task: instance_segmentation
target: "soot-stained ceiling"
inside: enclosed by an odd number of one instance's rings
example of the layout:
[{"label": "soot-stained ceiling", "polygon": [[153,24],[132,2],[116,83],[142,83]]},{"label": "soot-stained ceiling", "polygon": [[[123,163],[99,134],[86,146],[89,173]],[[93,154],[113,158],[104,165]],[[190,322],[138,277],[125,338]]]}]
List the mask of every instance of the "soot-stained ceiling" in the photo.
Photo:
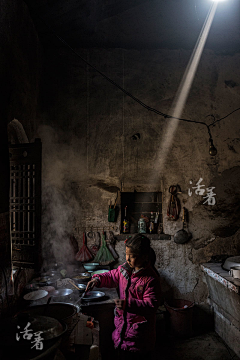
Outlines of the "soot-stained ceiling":
[{"label": "soot-stained ceiling", "polygon": [[[97,48],[153,49],[193,49],[212,5],[212,0],[80,0],[25,0],[30,12],[42,43],[44,47],[59,47],[63,45],[57,37],[53,35],[53,31],[72,47]],[[233,53],[240,52],[240,0],[227,0],[218,3],[216,11],[205,47],[221,53]]]}]

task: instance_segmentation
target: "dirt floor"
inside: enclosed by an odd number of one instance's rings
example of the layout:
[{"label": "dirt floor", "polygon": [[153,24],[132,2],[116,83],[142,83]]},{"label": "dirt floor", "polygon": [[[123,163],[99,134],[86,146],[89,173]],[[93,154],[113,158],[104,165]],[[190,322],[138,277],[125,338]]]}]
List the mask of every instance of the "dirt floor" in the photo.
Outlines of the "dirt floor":
[{"label": "dirt floor", "polygon": [[[158,340],[151,360],[240,360],[240,359],[223,341],[214,331],[199,335],[186,339],[178,339],[165,334]],[[59,352],[53,360],[89,360],[89,346],[80,346],[80,353],[77,352],[71,356],[65,357]]]},{"label": "dirt floor", "polygon": [[157,343],[153,356],[153,360],[238,360],[240,359],[224,342],[214,331],[199,335],[186,339],[178,339],[167,335],[163,336]]}]

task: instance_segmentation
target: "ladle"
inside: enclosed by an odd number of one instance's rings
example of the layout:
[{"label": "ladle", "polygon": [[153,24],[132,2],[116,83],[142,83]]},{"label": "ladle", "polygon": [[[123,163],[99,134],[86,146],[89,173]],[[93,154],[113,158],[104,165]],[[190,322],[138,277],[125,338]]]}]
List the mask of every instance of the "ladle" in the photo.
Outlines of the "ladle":
[{"label": "ladle", "polygon": [[87,292],[89,292],[89,290],[85,290],[81,296],[77,301],[75,304],[75,305],[79,303],[80,302],[81,304],[82,300],[83,299]]},{"label": "ladle", "polygon": [[51,302],[52,297],[49,297],[47,302],[43,311],[43,317],[45,315],[49,306],[50,300]]},{"label": "ladle", "polygon": [[74,283],[70,280],[67,281],[78,290],[80,289],[74,284],[76,283]]}]

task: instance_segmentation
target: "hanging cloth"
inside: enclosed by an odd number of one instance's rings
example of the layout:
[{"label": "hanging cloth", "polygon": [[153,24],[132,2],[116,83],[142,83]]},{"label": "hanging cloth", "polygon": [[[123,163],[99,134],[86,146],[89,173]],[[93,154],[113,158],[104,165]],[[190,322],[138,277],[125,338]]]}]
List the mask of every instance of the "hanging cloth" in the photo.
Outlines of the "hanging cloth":
[{"label": "hanging cloth", "polygon": [[115,261],[114,257],[113,256],[107,247],[106,241],[105,239],[105,235],[103,232],[102,237],[102,243],[100,248],[97,254],[94,259],[94,262],[98,262],[101,265],[106,265],[110,264],[110,263]]},{"label": "hanging cloth", "polygon": [[83,233],[83,245],[80,250],[79,250],[75,256],[75,258],[77,261],[86,262],[90,261],[92,258],[93,257],[91,253],[87,247],[86,244],[86,240],[85,233]]},{"label": "hanging cloth", "polygon": [[177,194],[182,192],[179,185],[174,186],[173,184],[169,189],[169,192],[171,195],[167,210],[167,215],[170,219],[175,221],[176,220],[178,219],[181,211],[181,205],[180,201],[177,197]]},{"label": "hanging cloth", "polygon": [[95,257],[100,247],[100,243],[101,241],[99,232],[89,232],[87,235],[87,239],[91,238],[90,239],[93,241],[91,242],[92,243],[88,242],[90,251],[92,253],[93,257]]},{"label": "hanging cloth", "polygon": [[112,231],[108,231],[110,232],[106,232],[106,240],[107,246],[109,250],[114,258],[114,259],[118,259],[119,256],[118,255],[115,250],[114,243],[115,245],[116,239],[115,240],[114,235]]}]

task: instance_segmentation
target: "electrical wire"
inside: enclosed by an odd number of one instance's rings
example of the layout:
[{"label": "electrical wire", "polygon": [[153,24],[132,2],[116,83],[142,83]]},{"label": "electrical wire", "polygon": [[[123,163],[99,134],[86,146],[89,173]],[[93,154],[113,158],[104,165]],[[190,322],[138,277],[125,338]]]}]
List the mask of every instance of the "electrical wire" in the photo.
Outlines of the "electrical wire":
[{"label": "electrical wire", "polygon": [[[166,119],[175,119],[181,121],[189,122],[199,124],[206,126],[208,131],[210,141],[211,139],[212,141],[212,134],[211,136],[210,126],[212,126],[216,123],[224,119],[225,119],[232,114],[237,111],[240,110],[240,108],[238,108],[232,111],[232,112],[220,119],[216,120],[210,124],[209,125],[201,121],[199,121],[187,119],[175,117],[172,116],[164,113],[156,109],[149,106],[126,90],[99,70],[93,65],[86,60],[70,45],[60,36],[53,30],[51,26],[44,21],[41,17],[37,16],[47,27],[54,36],[56,37],[67,47],[78,57],[90,67],[93,69],[109,82],[123,92],[123,93],[131,98],[143,107],[149,111],[153,112],[165,118]],[[213,116],[215,120],[215,118],[212,114],[207,116]]]},{"label": "electrical wire", "polygon": [[213,120],[215,121],[208,126],[214,126],[215,124],[216,123],[226,118],[235,112],[239,110],[240,110],[240,107],[236,109],[232,111],[232,112],[225,116],[217,120]]}]

